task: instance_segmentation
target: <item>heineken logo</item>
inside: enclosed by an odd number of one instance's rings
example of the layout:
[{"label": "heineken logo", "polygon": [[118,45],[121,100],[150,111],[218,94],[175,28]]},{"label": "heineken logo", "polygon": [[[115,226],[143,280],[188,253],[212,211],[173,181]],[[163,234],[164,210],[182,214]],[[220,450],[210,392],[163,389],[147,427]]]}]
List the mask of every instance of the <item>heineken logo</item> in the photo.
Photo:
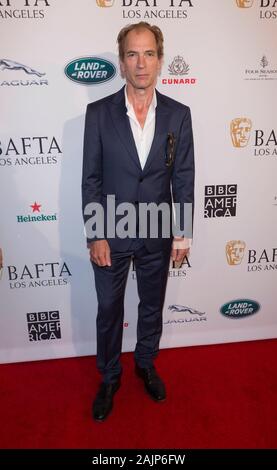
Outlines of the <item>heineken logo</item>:
[{"label": "heineken logo", "polygon": [[57,214],[49,214],[45,215],[44,213],[41,213],[41,209],[42,205],[36,202],[29,206],[32,208],[32,214],[24,215],[17,215],[17,222],[19,223],[34,222],[41,222],[56,221],[57,219]]},{"label": "heineken logo", "polygon": [[116,74],[116,69],[115,65],[111,62],[105,59],[96,57],[85,57],[76,59],[67,64],[65,68],[65,73],[68,78],[73,81],[81,84],[88,85],[99,84],[113,79]]},{"label": "heineken logo", "polygon": [[239,300],[234,300],[224,304],[221,308],[220,311],[224,316],[235,319],[242,318],[252,315],[256,313],[260,310],[260,304],[257,302],[253,300],[245,299],[237,299]]}]

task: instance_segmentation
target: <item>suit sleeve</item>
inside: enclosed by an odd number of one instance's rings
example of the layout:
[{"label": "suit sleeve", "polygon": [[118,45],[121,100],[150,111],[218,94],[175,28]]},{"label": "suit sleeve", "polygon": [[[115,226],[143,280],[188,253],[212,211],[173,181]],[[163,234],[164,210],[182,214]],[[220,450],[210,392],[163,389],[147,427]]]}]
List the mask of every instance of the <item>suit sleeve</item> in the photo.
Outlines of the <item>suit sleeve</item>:
[{"label": "suit sleeve", "polygon": [[179,220],[177,216],[177,225],[175,235],[180,235],[188,238],[192,238],[194,203],[194,182],[195,176],[194,153],[194,148],[192,126],[190,109],[188,107],[182,121],[178,138],[174,165],[172,177],[172,192],[175,211],[177,214],[177,207],[179,207]]},{"label": "suit sleeve", "polygon": [[[92,214],[85,214],[85,210],[88,204],[93,203],[97,203],[101,204],[102,188],[102,147],[97,114],[97,110],[90,104],[89,104],[86,111],[84,135],[83,156],[82,190],[82,211],[85,224]],[[90,242],[102,238],[97,236],[90,237],[88,236],[86,241]]]}]

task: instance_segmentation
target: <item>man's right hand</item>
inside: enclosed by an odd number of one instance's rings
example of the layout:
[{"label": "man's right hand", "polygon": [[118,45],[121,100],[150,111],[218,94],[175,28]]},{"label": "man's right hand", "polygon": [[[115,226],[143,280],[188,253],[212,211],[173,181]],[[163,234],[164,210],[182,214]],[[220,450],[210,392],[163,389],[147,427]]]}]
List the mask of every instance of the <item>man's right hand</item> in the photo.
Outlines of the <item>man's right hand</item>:
[{"label": "man's right hand", "polygon": [[90,249],[90,257],[91,261],[98,265],[103,267],[106,266],[111,266],[111,263],[110,248],[108,243],[107,240],[96,240],[98,241],[91,242],[89,247]]}]

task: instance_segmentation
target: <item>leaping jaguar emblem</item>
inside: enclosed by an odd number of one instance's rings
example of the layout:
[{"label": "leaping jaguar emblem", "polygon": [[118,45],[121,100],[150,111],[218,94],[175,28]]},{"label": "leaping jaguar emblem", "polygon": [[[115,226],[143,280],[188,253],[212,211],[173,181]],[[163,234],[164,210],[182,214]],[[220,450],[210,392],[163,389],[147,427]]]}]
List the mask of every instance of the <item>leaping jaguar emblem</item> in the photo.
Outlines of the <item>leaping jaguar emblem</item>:
[{"label": "leaping jaguar emblem", "polygon": [[205,315],[205,312],[201,312],[190,307],[176,304],[175,304],[168,306],[168,310],[172,311],[173,312],[181,312],[185,313],[187,312],[191,314],[196,314],[200,316]]},{"label": "leaping jaguar emblem", "polygon": [[36,75],[39,77],[41,77],[45,75],[45,73],[41,73],[35,70],[30,67],[25,65],[11,60],[5,59],[0,59],[0,70],[22,70],[26,73],[32,75],[30,74]]}]

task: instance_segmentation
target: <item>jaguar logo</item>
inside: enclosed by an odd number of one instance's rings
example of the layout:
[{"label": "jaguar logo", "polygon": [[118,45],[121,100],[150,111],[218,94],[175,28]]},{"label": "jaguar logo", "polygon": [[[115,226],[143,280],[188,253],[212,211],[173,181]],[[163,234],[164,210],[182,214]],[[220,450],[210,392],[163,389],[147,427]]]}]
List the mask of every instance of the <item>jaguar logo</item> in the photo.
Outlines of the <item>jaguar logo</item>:
[{"label": "jaguar logo", "polygon": [[0,70],[22,70],[27,74],[32,75],[30,74],[36,75],[39,77],[41,77],[45,75],[45,73],[41,73],[35,70],[28,66],[11,60],[5,59],[0,59]]},{"label": "jaguar logo", "polygon": [[175,304],[168,306],[168,310],[169,310],[172,312],[176,312],[180,313],[181,312],[185,313],[196,314],[200,316],[205,315],[205,312],[201,312],[197,310],[190,307],[176,304]]}]

